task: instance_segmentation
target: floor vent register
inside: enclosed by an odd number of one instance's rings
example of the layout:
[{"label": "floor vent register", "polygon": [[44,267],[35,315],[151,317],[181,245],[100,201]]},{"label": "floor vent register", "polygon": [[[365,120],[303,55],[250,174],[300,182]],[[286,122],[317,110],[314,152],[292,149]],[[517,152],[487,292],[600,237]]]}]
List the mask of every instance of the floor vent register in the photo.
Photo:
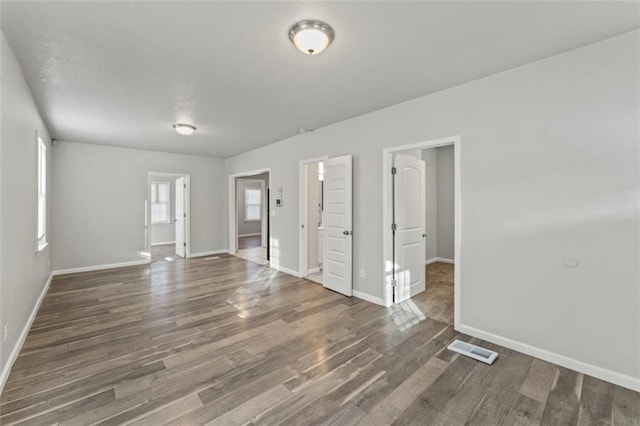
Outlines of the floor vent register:
[{"label": "floor vent register", "polygon": [[461,354],[490,365],[492,364],[498,356],[497,352],[482,348],[475,345],[463,342],[459,340],[456,340],[448,346],[448,349]]}]

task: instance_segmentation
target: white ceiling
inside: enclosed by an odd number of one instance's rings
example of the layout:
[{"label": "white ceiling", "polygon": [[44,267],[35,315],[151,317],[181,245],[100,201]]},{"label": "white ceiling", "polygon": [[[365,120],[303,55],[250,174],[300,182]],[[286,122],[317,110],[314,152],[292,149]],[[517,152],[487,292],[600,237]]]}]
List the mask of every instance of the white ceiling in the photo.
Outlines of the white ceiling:
[{"label": "white ceiling", "polygon": [[[300,128],[316,128],[469,81],[639,28],[639,2],[584,2],[331,2],[321,3],[299,2],[12,2],[2,1],[1,27],[22,68],[40,110],[54,138],[66,140],[226,158],[295,135]],[[313,58],[299,53],[286,37],[290,26],[301,19],[321,19],[335,28],[335,42],[323,53]],[[190,137],[179,136],[170,126],[176,122],[193,122],[199,129]]]}]

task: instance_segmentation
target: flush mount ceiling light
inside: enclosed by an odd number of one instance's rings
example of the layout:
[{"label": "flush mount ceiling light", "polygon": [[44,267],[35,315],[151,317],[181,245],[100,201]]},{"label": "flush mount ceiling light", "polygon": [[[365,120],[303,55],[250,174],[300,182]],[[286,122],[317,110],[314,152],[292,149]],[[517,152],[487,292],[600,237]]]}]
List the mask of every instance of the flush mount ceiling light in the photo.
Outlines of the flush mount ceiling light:
[{"label": "flush mount ceiling light", "polygon": [[305,20],[297,23],[289,30],[289,38],[300,51],[309,55],[315,55],[323,51],[333,40],[335,35],[333,29],[325,23],[315,20]]},{"label": "flush mount ceiling light", "polygon": [[181,135],[191,135],[196,129],[196,127],[192,125],[188,124],[187,124],[178,123],[173,125],[173,127],[176,131],[178,133]]}]

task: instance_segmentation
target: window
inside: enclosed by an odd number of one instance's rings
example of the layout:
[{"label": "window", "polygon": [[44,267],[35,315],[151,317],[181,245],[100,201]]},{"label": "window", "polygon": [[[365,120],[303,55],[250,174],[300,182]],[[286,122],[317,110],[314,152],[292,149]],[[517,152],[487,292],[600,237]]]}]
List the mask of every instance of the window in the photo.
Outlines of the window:
[{"label": "window", "polygon": [[46,172],[46,146],[39,136],[37,138],[37,192],[38,196],[37,203],[37,239],[38,251],[42,250],[47,246],[46,233],[46,209],[47,205],[46,188],[47,173]]},{"label": "window", "polygon": [[262,207],[262,190],[259,188],[245,188],[245,221],[260,221],[262,216],[261,217]]},{"label": "window", "polygon": [[170,223],[170,182],[152,182],[151,187],[151,223]]}]

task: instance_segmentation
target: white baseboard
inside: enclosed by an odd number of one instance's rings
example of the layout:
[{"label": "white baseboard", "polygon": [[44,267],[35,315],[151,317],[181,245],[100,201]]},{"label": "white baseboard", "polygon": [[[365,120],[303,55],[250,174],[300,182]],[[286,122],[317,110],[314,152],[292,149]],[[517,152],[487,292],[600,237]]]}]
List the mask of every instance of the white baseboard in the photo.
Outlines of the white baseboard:
[{"label": "white baseboard", "polygon": [[263,234],[260,233],[252,233],[248,234],[238,234],[238,237],[244,237],[255,236],[259,236]]},{"label": "white baseboard", "polygon": [[297,271],[284,267],[277,265],[269,265],[270,268],[275,270],[289,274],[302,279],[302,275]]},{"label": "white baseboard", "polygon": [[230,250],[225,249],[222,249],[218,250],[209,251],[205,252],[193,253],[190,254],[190,258],[193,258],[207,256],[222,254],[228,254]]},{"label": "white baseboard", "polygon": [[451,264],[453,264],[456,262],[452,259],[449,259],[437,257],[435,257],[425,261],[425,265],[428,265],[432,263],[439,262]]},{"label": "white baseboard", "polygon": [[318,267],[314,267],[316,268],[309,268],[308,271],[308,275],[316,273],[318,273],[320,272],[320,268]]},{"label": "white baseboard", "polygon": [[151,245],[152,247],[156,246],[167,245],[175,244],[175,241],[166,241],[168,242],[164,242],[152,243]]},{"label": "white baseboard", "polygon": [[15,345],[9,357],[0,374],[0,393],[1,395],[10,373],[11,369],[17,358],[26,340],[27,336],[34,321],[38,311],[43,301],[50,286],[54,274],[50,274],[48,279],[43,288],[37,300],[27,321],[22,330],[18,340]]},{"label": "white baseboard", "polygon": [[376,305],[385,306],[385,304],[382,298],[375,297],[365,293],[354,290],[353,291],[353,296],[360,299],[376,304]]},{"label": "white baseboard", "polygon": [[150,259],[145,259],[139,260],[117,263],[111,264],[96,265],[83,267],[58,270],[53,271],[53,276],[74,273],[83,272],[87,272],[100,270],[117,268],[131,266],[146,264],[150,263]]},{"label": "white baseboard", "polygon": [[580,361],[536,347],[472,327],[461,324],[457,330],[468,335],[532,356],[576,371],[635,391],[640,393],[640,378],[636,378]]}]

